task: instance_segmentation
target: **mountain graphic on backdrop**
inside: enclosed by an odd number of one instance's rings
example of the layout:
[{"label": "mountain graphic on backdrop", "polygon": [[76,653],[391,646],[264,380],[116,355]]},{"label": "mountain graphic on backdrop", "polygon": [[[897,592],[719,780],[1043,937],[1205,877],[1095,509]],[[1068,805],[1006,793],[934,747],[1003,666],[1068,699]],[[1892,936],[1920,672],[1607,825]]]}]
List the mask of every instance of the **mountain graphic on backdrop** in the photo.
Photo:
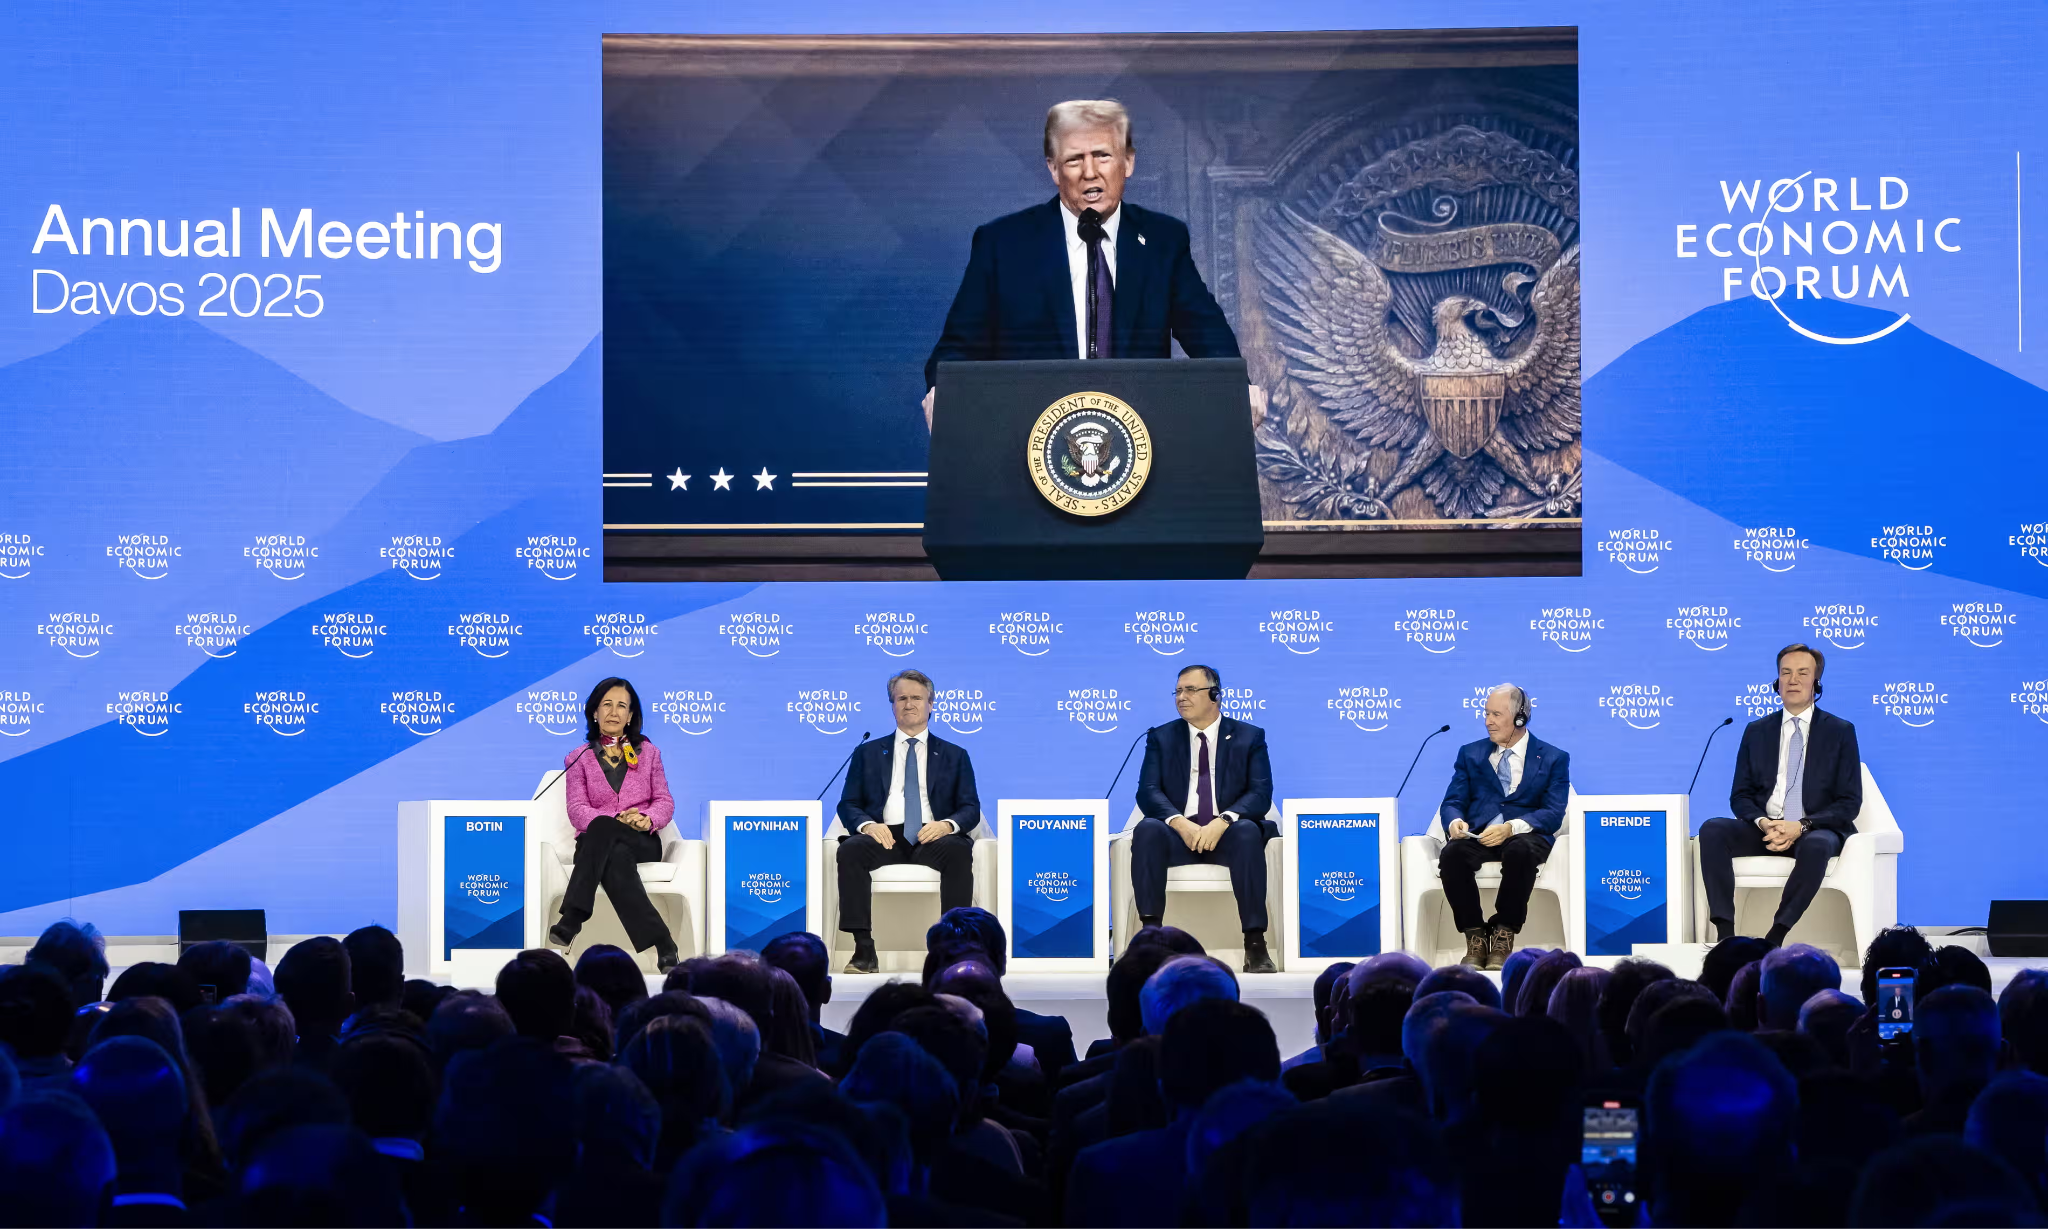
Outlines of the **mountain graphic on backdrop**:
[{"label": "mountain graphic on backdrop", "polygon": [[1668,942],[1667,905],[1660,903],[1641,915],[1633,915],[1588,900],[1587,905],[1586,933],[1590,955],[1632,955],[1634,944],[1660,944]]},{"label": "mountain graphic on backdrop", "polygon": [[[596,482],[580,494],[564,475],[594,477],[595,462],[578,472],[576,447],[560,445],[547,425],[558,414],[567,431],[592,435],[600,394],[596,342],[486,437],[437,445],[345,409],[260,357],[193,324],[120,320],[93,330],[62,350],[0,370],[0,406],[13,388],[33,386],[42,402],[70,399],[64,380],[76,381],[93,423],[110,414],[112,380],[86,358],[118,368],[145,358],[177,371],[182,428],[162,444],[167,464],[206,465],[206,449],[232,446],[249,406],[227,397],[209,409],[185,387],[218,377],[237,395],[290,394],[315,441],[342,452],[386,439],[377,474],[413,448],[419,481],[443,482],[451,502],[469,501],[449,539],[466,565],[426,585],[389,569],[313,599],[243,637],[233,658],[207,661],[170,690],[181,714],[164,736],[142,740],[111,721],[0,762],[0,787],[18,797],[40,796],[53,780],[92,779],[96,796],[148,816],[116,841],[87,840],[68,817],[24,827],[0,867],[0,912],[148,881],[419,742],[378,710],[379,700],[421,685],[422,661],[459,718],[473,715],[588,654],[589,644],[546,635],[496,661],[462,649],[445,631],[466,612],[511,608],[538,625],[565,625],[586,616],[599,573],[594,558],[575,582],[557,584],[519,567],[512,551],[536,525],[594,526],[598,519]],[[373,610],[390,621],[391,633],[371,658],[347,661],[304,631],[320,610]],[[302,737],[272,738],[243,713],[246,701],[286,683],[322,706]],[[750,588],[744,585],[646,586],[639,608],[653,621],[675,617]],[[389,525],[419,507],[410,493],[358,478],[366,494],[353,514],[364,525]],[[269,455],[304,464],[303,450],[265,427],[256,433]],[[260,508],[274,503],[276,493],[230,474],[237,496]],[[46,440],[11,456],[72,455]],[[184,499],[190,473],[152,485]],[[138,467],[142,449],[123,444],[116,463]],[[321,486],[321,499],[331,503],[347,492]],[[349,510],[337,505],[323,515],[327,524]]]},{"label": "mountain graphic on backdrop", "polygon": [[[141,527],[147,532],[181,534],[224,523],[241,527],[257,512],[268,523],[296,528],[328,525],[363,498],[382,474],[428,438],[351,410],[278,364],[192,320],[120,317],[94,327],[58,349],[0,368],[0,419],[9,445],[0,451],[0,485],[16,508],[64,507],[67,520]],[[116,493],[118,498],[79,505],[86,491]]]},{"label": "mountain graphic on backdrop", "polygon": [[[1767,302],[1748,297],[1702,310],[1636,345],[1585,383],[1587,444],[1608,460],[1740,526],[1792,526],[1814,545],[1871,557],[1870,539],[1889,525],[1930,525],[1948,538],[1931,570],[2037,596],[2048,596],[2048,571],[2020,558],[2004,541],[2022,524],[2042,520],[2037,463],[2028,440],[1978,427],[1990,415],[1999,423],[2048,422],[2048,392],[1908,324],[1878,341],[1856,345],[1823,344],[1792,332]],[[1861,336],[1885,327],[1894,313],[1844,303],[1808,300],[1784,305],[1804,326],[1834,336]],[[1958,501],[1955,475],[1968,475],[1968,499]],[[1797,493],[1788,491],[1788,465],[1796,467]]]},{"label": "mountain graphic on backdrop", "polygon": [[388,470],[365,498],[322,538],[333,552],[374,556],[393,534],[453,537],[525,499],[545,496],[587,506],[551,529],[560,535],[590,529],[581,539],[594,547],[600,462],[598,414],[601,346],[595,339],[564,370],[526,398],[489,434],[458,440],[420,443]]}]

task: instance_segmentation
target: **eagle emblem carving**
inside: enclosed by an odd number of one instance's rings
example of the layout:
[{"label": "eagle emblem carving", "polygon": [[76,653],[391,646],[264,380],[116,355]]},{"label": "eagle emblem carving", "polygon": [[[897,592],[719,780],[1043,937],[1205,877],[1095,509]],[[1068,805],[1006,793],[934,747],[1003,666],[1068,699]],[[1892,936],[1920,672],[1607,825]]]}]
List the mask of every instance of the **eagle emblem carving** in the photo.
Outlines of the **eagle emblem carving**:
[{"label": "eagle emblem carving", "polygon": [[1257,259],[1268,316],[1289,378],[1315,398],[1331,422],[1360,443],[1399,454],[1393,473],[1356,491],[1349,510],[1381,515],[1396,491],[1418,483],[1447,520],[1500,516],[1496,502],[1508,479],[1539,498],[1545,509],[1515,509],[1519,515],[1571,513],[1577,507],[1577,482],[1540,474],[1528,457],[1574,444],[1581,434],[1579,245],[1562,250],[1537,276],[1516,268],[1501,276],[1502,295],[1518,303],[1525,288],[1534,327],[1504,346],[1487,336],[1525,323],[1494,304],[1460,293],[1441,298],[1430,311],[1434,342],[1425,349],[1411,331],[1390,327],[1395,292],[1379,263],[1345,239],[1283,207],[1257,237]]}]

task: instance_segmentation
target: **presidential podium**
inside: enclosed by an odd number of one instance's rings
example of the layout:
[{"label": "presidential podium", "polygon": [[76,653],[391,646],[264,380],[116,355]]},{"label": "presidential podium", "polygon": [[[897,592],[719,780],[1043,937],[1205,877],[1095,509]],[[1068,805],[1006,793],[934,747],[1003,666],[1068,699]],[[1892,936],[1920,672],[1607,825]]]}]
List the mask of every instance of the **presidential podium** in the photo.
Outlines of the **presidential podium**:
[{"label": "presidential podium", "polygon": [[944,580],[1243,579],[1264,545],[1246,368],[1242,359],[1134,360],[946,362],[938,366],[923,542],[926,554]]}]

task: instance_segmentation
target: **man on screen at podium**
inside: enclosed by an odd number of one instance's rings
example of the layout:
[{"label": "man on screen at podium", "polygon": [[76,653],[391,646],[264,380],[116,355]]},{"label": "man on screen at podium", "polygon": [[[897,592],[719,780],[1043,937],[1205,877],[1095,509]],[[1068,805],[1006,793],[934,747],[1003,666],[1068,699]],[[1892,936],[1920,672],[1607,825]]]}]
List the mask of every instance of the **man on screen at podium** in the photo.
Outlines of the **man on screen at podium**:
[{"label": "man on screen at podium", "polygon": [[1178,676],[1173,697],[1181,719],[1148,730],[1136,801],[1143,814],[1131,836],[1131,882],[1141,926],[1163,925],[1167,871],[1174,866],[1221,863],[1228,867],[1244,936],[1244,973],[1272,973],[1276,969],[1265,944],[1267,879],[1264,846],[1269,834],[1265,818],[1271,806],[1272,776],[1263,729],[1221,715],[1220,674],[1210,666],[1190,664]]},{"label": "man on screen at podium", "polygon": [[1778,651],[1775,686],[1783,709],[1746,726],[1738,751],[1730,802],[1735,816],[1709,819],[1699,832],[1700,869],[1716,943],[1734,934],[1734,857],[1776,855],[1795,859],[1766,941],[1777,947],[1817,894],[1828,864],[1854,830],[1862,803],[1860,754],[1854,724],[1816,708],[1825,660],[1822,652],[1796,642]]},{"label": "man on screen at podium", "polygon": [[[1516,936],[1526,919],[1529,900],[1540,868],[1547,859],[1569,803],[1569,754],[1529,734],[1530,705],[1524,689],[1506,682],[1489,691],[1483,714],[1488,737],[1462,746],[1440,811],[1446,842],[1438,860],[1442,890],[1468,946],[1462,964],[1484,969],[1500,969],[1513,951]],[[1483,915],[1475,874],[1482,864],[1501,861],[1502,877],[1491,919]]]},{"label": "man on screen at podium", "polygon": [[856,948],[845,971],[871,974],[880,968],[871,933],[871,872],[884,865],[911,863],[939,871],[942,913],[972,904],[972,832],[979,819],[979,803],[971,760],[964,748],[931,736],[928,726],[935,691],[929,678],[917,670],[903,670],[888,681],[888,691],[897,727],[892,736],[863,743],[851,756],[837,814],[845,830],[836,855],[840,929],[853,934]]},{"label": "man on screen at podium", "polygon": [[1122,200],[1135,159],[1129,112],[1115,99],[1059,102],[1046,113],[1043,154],[1057,194],[1054,199],[984,224],[974,232],[968,266],[925,370],[927,426],[933,418],[938,363],[948,360],[1013,360],[1171,357],[1172,340],[1195,358],[1236,358],[1240,353],[1233,331],[1193,263],[1186,223]]}]

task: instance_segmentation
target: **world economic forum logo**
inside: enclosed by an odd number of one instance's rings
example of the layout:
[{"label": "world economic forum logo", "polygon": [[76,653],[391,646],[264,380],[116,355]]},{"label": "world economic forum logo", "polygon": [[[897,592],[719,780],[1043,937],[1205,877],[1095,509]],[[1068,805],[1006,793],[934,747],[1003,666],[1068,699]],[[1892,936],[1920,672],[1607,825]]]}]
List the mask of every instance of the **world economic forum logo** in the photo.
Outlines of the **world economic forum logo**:
[{"label": "world economic forum logo", "polygon": [[1883,684],[1882,691],[1872,694],[1871,701],[1885,715],[1894,717],[1910,728],[1923,728],[1932,725],[1949,701],[1949,694],[1935,683],[1923,681],[1903,681]]},{"label": "world economic forum logo", "polygon": [[[659,699],[650,704],[650,711],[664,728],[672,728],[691,736],[702,736],[711,732],[718,717],[727,711],[727,701],[708,688],[663,689]],[[583,727],[580,702],[575,707],[576,730]]]},{"label": "world economic forum logo", "polygon": [[0,690],[0,735],[11,737],[23,737],[31,733],[34,719],[45,712],[45,703],[28,690]]},{"label": "world economic forum logo", "polygon": [[1675,696],[1667,693],[1659,684],[1630,683],[1610,685],[1608,694],[1598,697],[1598,705],[1612,717],[1640,730],[1656,729],[1669,709],[1675,705]]},{"label": "world economic forum logo", "polygon": [[1038,871],[1027,880],[1027,888],[1046,900],[1057,903],[1065,901],[1080,888],[1079,878],[1066,871]]},{"label": "world economic forum logo", "polygon": [[1801,627],[1834,648],[1845,650],[1856,650],[1868,643],[1870,634],[1880,626],[1880,616],[1863,603],[1815,604],[1812,614],[1802,618]]},{"label": "world economic forum logo", "polygon": [[2018,612],[2008,610],[2003,602],[1950,602],[1950,609],[1939,616],[1939,623],[1952,635],[1979,649],[1998,648],[2004,641],[2006,634],[2019,620]]},{"label": "world economic forum logo", "polygon": [[1028,657],[1038,657],[1050,652],[1055,642],[1064,632],[1064,624],[1048,611],[1003,611],[989,624],[988,632],[997,638],[998,643]]},{"label": "world economic forum logo", "polygon": [[908,657],[916,652],[919,637],[930,635],[930,623],[919,617],[914,610],[898,611],[864,611],[859,621],[852,625],[852,632],[862,645],[879,649],[890,657]]},{"label": "world economic forum logo", "polygon": [[1313,883],[1314,888],[1330,898],[1340,902],[1349,902],[1354,900],[1361,889],[1362,878],[1356,871],[1344,870],[1330,870],[1317,875]]},{"label": "world economic forum logo", "polygon": [[1117,688],[1068,688],[1064,697],[1056,700],[1056,709],[1068,722],[1082,725],[1087,731],[1097,734],[1109,734],[1117,732],[1122,715],[1132,710],[1132,701],[1122,697]]},{"label": "world economic forum logo", "polygon": [[1270,643],[1276,644],[1297,655],[1314,655],[1323,647],[1325,637],[1334,636],[1336,619],[1325,616],[1320,609],[1296,609],[1270,610],[1268,618],[1259,622],[1257,628],[1259,634],[1267,636]]},{"label": "world economic forum logo", "polygon": [[771,904],[779,903],[786,892],[793,890],[793,885],[789,878],[778,872],[750,872],[743,877],[741,887],[745,894],[764,903]]},{"label": "world economic forum logo", "polygon": [[503,876],[493,872],[477,872],[466,875],[460,880],[459,889],[462,894],[483,905],[496,905],[509,889],[509,885]]},{"label": "world economic forum logo", "polygon": [[933,699],[933,718],[956,735],[968,736],[980,733],[997,708],[998,701],[979,688],[964,687],[941,689]]},{"label": "world economic forum logo", "polygon": [[1901,303],[1910,296],[1908,270],[1924,264],[1919,258],[1937,259],[1962,251],[1960,217],[1939,217],[1940,210],[1905,213],[1913,191],[1907,179],[1892,175],[1832,177],[1809,170],[1766,183],[1764,177],[1719,181],[1719,195],[1728,221],[1677,224],[1675,250],[1677,259],[1717,258],[1720,262],[1720,285],[1724,302],[1744,291],[1765,301],[1791,330],[1810,340],[1833,345],[1857,345],[1886,337],[1912,318],[1904,311],[1881,329],[1855,337],[1823,333],[1797,320],[1806,299]]},{"label": "world economic forum logo", "polygon": [[1199,630],[1199,620],[1191,619],[1185,610],[1149,610],[1136,612],[1122,624],[1124,633],[1132,637],[1134,645],[1146,648],[1160,656],[1172,657],[1183,654]]},{"label": "world economic forum logo", "polygon": [[797,630],[794,624],[785,620],[778,612],[743,611],[730,613],[718,627],[718,635],[725,638],[731,646],[740,647],[751,656],[764,658],[778,655],[785,642],[793,638]]},{"label": "world economic forum logo", "polygon": [[1579,653],[1591,649],[1595,633],[1604,630],[1605,618],[1596,616],[1591,607],[1547,607],[1542,609],[1539,616],[1530,620],[1530,630],[1537,632],[1541,640],[1569,653]]},{"label": "world economic forum logo", "polygon": [[1394,712],[1402,708],[1402,699],[1384,685],[1338,686],[1335,694],[1326,699],[1326,709],[1340,721],[1364,732],[1379,732],[1387,729]]},{"label": "world economic forum logo", "polygon": [[1639,898],[1652,884],[1652,878],[1640,869],[1615,868],[1605,872],[1598,877],[1597,882],[1601,888],[1623,899],[1632,900]]},{"label": "world economic forum logo", "polygon": [[30,578],[34,562],[45,554],[45,547],[28,534],[0,533],[0,580],[22,580]]},{"label": "world economic forum logo", "polygon": [[1596,542],[1595,549],[1612,563],[1636,574],[1649,574],[1658,571],[1664,555],[1674,550],[1673,543],[1650,527],[1608,528],[1606,538]]}]

